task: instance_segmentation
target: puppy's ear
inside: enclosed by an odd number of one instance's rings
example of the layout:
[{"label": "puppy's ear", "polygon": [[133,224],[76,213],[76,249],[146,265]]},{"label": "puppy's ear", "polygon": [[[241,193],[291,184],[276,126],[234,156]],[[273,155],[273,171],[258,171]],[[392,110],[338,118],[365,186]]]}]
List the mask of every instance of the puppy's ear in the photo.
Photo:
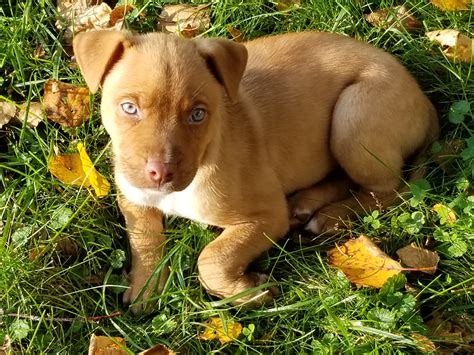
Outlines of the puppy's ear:
[{"label": "puppy's ear", "polygon": [[196,39],[197,49],[199,53],[205,60],[210,70],[217,79],[224,87],[230,100],[232,101],[236,98],[240,81],[244,72],[248,56],[246,47],[244,45],[225,39]]},{"label": "puppy's ear", "polygon": [[106,75],[117,61],[121,58],[125,49],[131,46],[130,36],[124,32],[110,31],[92,31],[90,32],[83,32],[76,35],[73,42],[73,47],[76,60],[81,70],[85,80],[91,92],[96,92],[103,81]]}]

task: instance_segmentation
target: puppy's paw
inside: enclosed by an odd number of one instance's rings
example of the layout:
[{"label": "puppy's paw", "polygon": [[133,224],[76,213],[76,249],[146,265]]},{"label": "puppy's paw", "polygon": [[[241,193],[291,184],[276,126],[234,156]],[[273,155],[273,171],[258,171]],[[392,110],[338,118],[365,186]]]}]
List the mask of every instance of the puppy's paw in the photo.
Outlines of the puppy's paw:
[{"label": "puppy's paw", "polygon": [[299,226],[303,225],[309,221],[312,216],[317,210],[323,206],[323,203],[319,201],[316,201],[309,196],[309,194],[305,189],[288,198],[288,204],[290,227],[295,228]]},{"label": "puppy's paw", "polygon": [[324,208],[314,215],[305,226],[305,230],[307,230],[315,234],[336,234],[342,230],[351,228],[351,224],[347,209],[343,207],[333,207],[329,206]]},{"label": "puppy's paw", "polygon": [[208,293],[223,298],[229,298],[243,293],[243,295],[232,301],[232,305],[240,305],[251,308],[257,307],[269,302],[280,293],[277,287],[263,288],[253,291],[251,289],[267,283],[269,279],[268,275],[262,273],[250,272],[251,273],[246,273],[233,282],[227,282],[217,283],[213,279],[213,286],[210,285],[200,278],[202,284]]},{"label": "puppy's paw", "polygon": [[129,287],[125,292],[123,296],[123,303],[126,305],[130,305],[131,311],[136,315],[148,312],[153,308],[155,301],[149,299],[153,296],[161,293],[167,278],[167,272],[163,272],[158,283],[157,276],[150,280],[146,273],[135,273],[132,271],[129,277],[130,278]]}]

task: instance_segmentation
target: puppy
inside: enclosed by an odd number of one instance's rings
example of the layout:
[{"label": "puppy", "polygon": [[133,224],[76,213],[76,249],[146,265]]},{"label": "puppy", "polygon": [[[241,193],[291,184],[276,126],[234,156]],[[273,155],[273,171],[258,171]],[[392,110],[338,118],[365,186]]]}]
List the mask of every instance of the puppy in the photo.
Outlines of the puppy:
[{"label": "puppy", "polygon": [[[436,137],[438,126],[435,110],[414,79],[394,57],[367,44],[335,34],[307,32],[268,37],[241,44],[224,39],[185,39],[157,33],[137,35],[121,32],[97,31],[78,34],[74,41],[75,57],[92,93],[102,87],[101,113],[104,125],[111,137],[115,159],[115,178],[119,193],[119,204],[126,221],[132,254],[131,283],[124,297],[127,302],[133,301],[146,284],[162,289],[167,273],[148,281],[164,253],[163,215],[175,215],[223,228],[223,232],[203,250],[198,259],[199,278],[208,292],[219,297],[233,296],[265,282],[267,276],[247,271],[248,265],[288,232],[290,223],[304,222],[315,234],[334,230],[338,224],[351,219],[355,214],[390,204],[400,188],[403,164]],[[236,303],[251,302],[259,304],[272,298],[272,290],[257,290],[238,299]]]}]

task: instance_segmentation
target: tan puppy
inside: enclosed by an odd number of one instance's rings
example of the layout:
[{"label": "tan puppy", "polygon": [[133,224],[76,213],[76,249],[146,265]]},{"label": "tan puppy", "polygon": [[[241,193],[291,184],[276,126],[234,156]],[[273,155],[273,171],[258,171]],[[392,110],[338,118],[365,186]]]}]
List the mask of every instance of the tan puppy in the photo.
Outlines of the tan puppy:
[{"label": "tan puppy", "polygon": [[[126,301],[134,300],[148,280],[164,252],[162,214],[176,215],[224,228],[223,232],[201,252],[198,262],[200,280],[209,293],[222,297],[232,296],[265,282],[266,276],[249,272],[247,265],[289,231],[289,213],[293,221],[309,221],[308,227],[317,233],[333,230],[338,222],[349,220],[355,213],[376,208],[376,204],[390,204],[400,186],[404,162],[432,140],[438,131],[436,114],[432,106],[408,72],[391,55],[356,40],[329,33],[298,33],[258,39],[244,45],[223,39],[201,39],[189,40],[161,34],[134,35],[118,32],[99,31],[80,34],[74,40],[75,55],[88,85],[93,93],[102,85],[102,119],[113,143],[116,181],[121,197],[120,206],[126,220],[132,254],[131,285],[125,296]],[[272,291],[260,290],[239,300],[260,303],[271,298]],[[348,191],[354,183],[358,186],[354,196]],[[289,209],[286,196],[298,191],[291,199]],[[162,275],[158,287],[162,287],[167,275]]]}]

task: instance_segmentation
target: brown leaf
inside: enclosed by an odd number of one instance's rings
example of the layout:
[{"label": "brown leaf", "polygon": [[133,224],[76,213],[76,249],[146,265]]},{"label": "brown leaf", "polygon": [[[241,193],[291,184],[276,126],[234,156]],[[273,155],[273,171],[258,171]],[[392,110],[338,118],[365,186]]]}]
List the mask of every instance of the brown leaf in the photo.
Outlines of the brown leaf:
[{"label": "brown leaf", "polygon": [[365,17],[368,22],[375,27],[383,28],[386,29],[391,27],[400,30],[404,29],[408,31],[413,30],[419,30],[422,26],[420,22],[412,15],[410,13],[404,5],[391,8],[380,9],[372,13],[366,15]]},{"label": "brown leaf", "polygon": [[48,119],[67,127],[76,127],[81,125],[84,121],[89,119],[90,114],[89,97],[89,90],[85,87],[78,87],[55,80],[47,80],[44,91],[44,104]]},{"label": "brown leaf", "polygon": [[4,354],[6,355],[13,354],[10,337],[7,335],[5,335],[3,340],[3,344],[0,347],[0,354]]},{"label": "brown leaf", "polygon": [[451,29],[446,29],[444,30],[440,30],[428,32],[427,31],[426,35],[430,40],[437,43],[441,45],[443,49],[443,53],[445,54],[447,58],[453,61],[472,62],[473,60],[472,44],[473,40],[470,38],[460,33],[460,31]]},{"label": "brown leaf", "polygon": [[110,14],[109,24],[111,27],[116,26],[119,21],[123,21],[126,15],[132,11],[133,11],[134,7],[135,6],[129,5],[120,5],[113,9],[111,13]]},{"label": "brown leaf", "polygon": [[411,268],[420,268],[419,272],[420,271],[430,274],[434,274],[436,271],[438,263],[440,259],[437,253],[423,248],[419,247],[412,243],[412,244],[399,249],[396,252],[400,259],[403,264]]},{"label": "brown leaf", "polygon": [[167,33],[172,33],[187,38],[191,38],[207,30],[210,26],[209,7],[211,5],[204,5],[194,6],[186,4],[179,4],[175,5],[164,5],[162,12],[159,16],[159,20],[157,30]]},{"label": "brown leaf", "polygon": [[119,337],[96,336],[94,333],[91,337],[88,353],[90,355],[127,355],[128,353],[124,348],[126,347],[126,343],[124,339]]},{"label": "brown leaf", "polygon": [[300,8],[301,4],[301,1],[299,0],[279,0],[275,5],[278,11],[285,11],[296,8]]},{"label": "brown leaf", "polygon": [[7,102],[0,102],[0,128],[9,123],[17,114],[18,108],[14,104]]},{"label": "brown leaf", "polygon": [[432,318],[425,323],[428,330],[428,335],[435,340],[437,344],[442,343],[442,345],[438,347],[438,351],[451,351],[450,353],[474,353],[474,330],[469,323],[469,319],[461,315],[454,318],[449,319],[445,314],[435,311]]},{"label": "brown leaf", "polygon": [[165,346],[161,344],[158,344],[146,350],[139,353],[137,354],[140,355],[175,355],[176,353]]},{"label": "brown leaf", "polygon": [[356,239],[352,239],[347,242],[328,251],[329,262],[331,266],[335,266],[342,270],[349,280],[360,286],[368,286],[377,288],[381,288],[389,278],[399,273],[402,269],[401,265],[396,261],[392,259],[375,245],[368,237],[362,235]]},{"label": "brown leaf", "polygon": [[46,54],[45,50],[41,44],[37,45],[33,53],[33,57],[36,58],[43,58],[47,55]]},{"label": "brown leaf", "polygon": [[465,10],[469,10],[469,4],[471,4],[472,0],[431,0],[431,3],[438,8],[443,11],[450,11]]},{"label": "brown leaf", "polygon": [[237,42],[243,42],[246,40],[244,35],[241,31],[236,28],[229,25],[227,27],[228,32],[231,34],[233,40]]},{"label": "brown leaf", "polygon": [[416,345],[421,351],[429,353],[433,353],[436,349],[436,347],[432,341],[427,337],[418,333],[412,333],[411,336],[414,341],[415,341]]}]

